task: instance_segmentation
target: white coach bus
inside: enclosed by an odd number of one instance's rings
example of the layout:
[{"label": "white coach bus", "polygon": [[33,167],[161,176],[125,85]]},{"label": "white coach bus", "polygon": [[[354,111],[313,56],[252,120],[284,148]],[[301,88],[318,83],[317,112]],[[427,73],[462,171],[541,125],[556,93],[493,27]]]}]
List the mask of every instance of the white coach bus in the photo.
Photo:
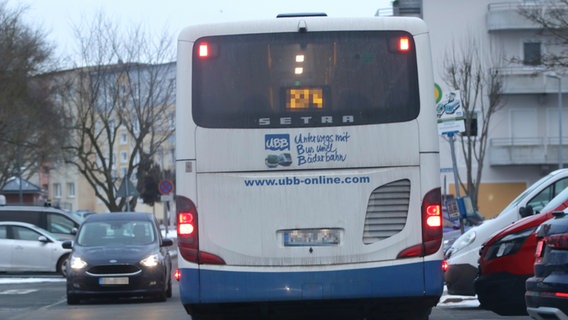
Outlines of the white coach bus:
[{"label": "white coach bus", "polygon": [[391,319],[426,319],[443,292],[439,159],[433,76],[428,31],[422,19],[400,17],[342,18],[308,15],[285,15],[271,20],[197,25],[184,29],[178,39],[176,126],[176,197],[179,259],[178,266],[181,302],[194,319],[221,319],[241,313],[253,319],[274,317],[285,313],[299,316],[326,312],[333,316],[345,314],[352,318],[378,319],[392,313]]}]

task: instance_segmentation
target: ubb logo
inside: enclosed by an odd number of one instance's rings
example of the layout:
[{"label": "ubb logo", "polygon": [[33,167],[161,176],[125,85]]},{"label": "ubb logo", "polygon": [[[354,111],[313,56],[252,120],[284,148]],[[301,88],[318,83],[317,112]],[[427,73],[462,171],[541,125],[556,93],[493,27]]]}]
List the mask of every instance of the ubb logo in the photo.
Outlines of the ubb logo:
[{"label": "ubb logo", "polygon": [[289,134],[269,134],[265,135],[265,150],[280,151],[286,150],[290,150],[290,139]]}]

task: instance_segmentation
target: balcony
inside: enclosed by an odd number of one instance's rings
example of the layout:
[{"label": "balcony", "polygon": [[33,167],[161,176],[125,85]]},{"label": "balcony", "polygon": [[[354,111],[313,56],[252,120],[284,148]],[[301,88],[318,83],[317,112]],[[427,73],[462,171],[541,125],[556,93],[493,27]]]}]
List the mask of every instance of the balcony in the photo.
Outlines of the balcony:
[{"label": "balcony", "polygon": [[527,19],[519,14],[519,7],[524,6],[539,7],[543,8],[543,4],[538,1],[522,2],[515,2],[491,3],[488,5],[487,20],[487,27],[489,31],[512,30],[532,30],[541,28],[539,25]]},{"label": "balcony", "polygon": [[[546,76],[546,68],[539,66],[520,66],[516,67],[496,68],[492,70],[498,73],[502,76],[503,82],[502,94],[558,94],[558,80]],[[562,82],[562,92],[568,92],[568,76]]]},{"label": "balcony", "polygon": [[[522,1],[518,1],[495,3],[488,4],[487,23],[487,27],[489,31],[510,30],[529,30],[542,29],[542,26],[526,18],[519,14],[519,9],[535,10],[538,14],[552,22],[555,20],[565,21],[564,18],[568,11],[568,6],[563,2],[558,1],[554,2],[538,0],[526,0]],[[550,26],[554,28],[554,23]]]},{"label": "balcony", "polygon": [[[490,139],[489,154],[489,162],[491,166],[520,165],[558,165],[558,150],[559,140],[557,137],[549,138],[538,138],[494,138]],[[568,137],[563,137],[562,151],[563,153],[563,162],[567,162],[568,156]]]}]

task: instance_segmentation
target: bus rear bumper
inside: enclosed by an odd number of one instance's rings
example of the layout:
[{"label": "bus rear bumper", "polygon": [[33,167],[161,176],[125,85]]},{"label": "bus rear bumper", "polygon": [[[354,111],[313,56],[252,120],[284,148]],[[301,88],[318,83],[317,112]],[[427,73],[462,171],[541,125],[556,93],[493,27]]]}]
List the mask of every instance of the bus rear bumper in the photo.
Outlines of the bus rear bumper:
[{"label": "bus rear bumper", "polygon": [[443,276],[441,268],[441,261],[432,261],[423,263],[416,263],[392,266],[356,269],[324,271],[300,271],[277,272],[231,271],[195,269],[181,269],[180,290],[180,298],[185,307],[210,304],[233,304],[333,301],[348,301],[372,299],[398,299],[405,300],[413,297],[426,301],[433,306],[437,303],[443,291]]}]

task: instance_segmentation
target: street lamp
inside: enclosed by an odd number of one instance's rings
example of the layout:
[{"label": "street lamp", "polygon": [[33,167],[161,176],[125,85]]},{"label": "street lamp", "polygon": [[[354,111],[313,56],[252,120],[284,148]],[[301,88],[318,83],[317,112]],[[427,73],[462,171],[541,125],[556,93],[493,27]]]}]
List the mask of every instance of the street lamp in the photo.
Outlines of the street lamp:
[{"label": "street lamp", "polygon": [[558,167],[559,169],[563,168],[562,143],[562,77],[555,73],[557,72],[553,72],[551,73],[547,73],[546,76],[549,77],[554,78],[558,80],[558,114],[559,130],[559,134],[558,157]]}]

